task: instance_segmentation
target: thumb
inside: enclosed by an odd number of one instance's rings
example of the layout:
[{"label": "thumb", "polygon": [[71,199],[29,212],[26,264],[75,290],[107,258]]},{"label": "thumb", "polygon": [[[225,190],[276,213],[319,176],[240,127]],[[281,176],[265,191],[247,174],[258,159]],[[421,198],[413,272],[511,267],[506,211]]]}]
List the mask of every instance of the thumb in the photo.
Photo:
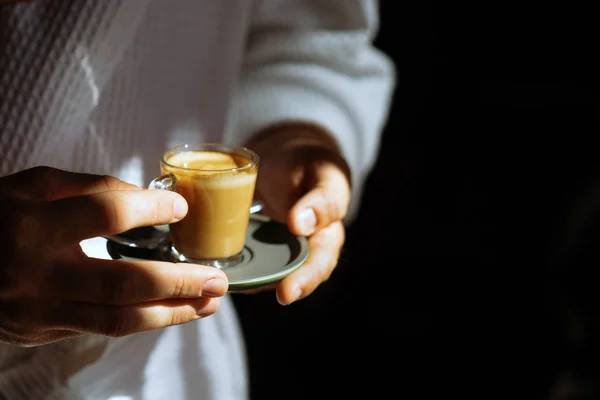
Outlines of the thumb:
[{"label": "thumb", "polygon": [[347,177],[335,164],[325,164],[320,167],[317,176],[317,180],[315,186],[299,199],[296,203],[290,210],[287,221],[288,227],[293,234],[307,236],[312,235],[316,230],[321,229],[335,222],[341,221],[346,215],[350,201],[351,193]]}]

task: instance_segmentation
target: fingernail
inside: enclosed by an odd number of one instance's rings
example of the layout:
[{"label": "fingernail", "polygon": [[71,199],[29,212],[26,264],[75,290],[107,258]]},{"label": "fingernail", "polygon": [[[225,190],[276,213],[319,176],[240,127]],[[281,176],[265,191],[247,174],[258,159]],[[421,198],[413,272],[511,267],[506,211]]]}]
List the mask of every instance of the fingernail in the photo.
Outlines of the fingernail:
[{"label": "fingernail", "polygon": [[300,231],[303,235],[308,236],[314,233],[315,229],[316,229],[317,219],[316,215],[312,208],[307,208],[299,213],[296,222],[298,227]]},{"label": "fingernail", "polygon": [[188,208],[187,203],[183,198],[179,197],[174,201],[173,206],[173,210],[174,218],[178,219],[182,219],[187,214]]},{"label": "fingernail", "polygon": [[302,295],[302,291],[300,288],[296,288],[296,289],[290,300],[290,302],[286,303],[285,303],[281,300],[277,294],[276,295],[277,300],[280,305],[285,306],[290,304],[298,300]]},{"label": "fingernail", "polygon": [[227,283],[223,279],[219,278],[212,278],[206,282],[203,286],[202,291],[202,296],[213,297],[219,297],[225,295],[227,291],[228,287]]},{"label": "fingernail", "polygon": [[292,303],[298,300],[302,297],[302,293],[303,293],[301,289],[299,288],[297,288],[293,296],[290,303]]}]

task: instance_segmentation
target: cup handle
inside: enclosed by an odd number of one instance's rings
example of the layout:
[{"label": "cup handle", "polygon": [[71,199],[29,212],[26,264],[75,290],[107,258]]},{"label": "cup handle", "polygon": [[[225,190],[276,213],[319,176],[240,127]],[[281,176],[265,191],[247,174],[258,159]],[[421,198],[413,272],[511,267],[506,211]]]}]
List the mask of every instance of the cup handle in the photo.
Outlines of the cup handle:
[{"label": "cup handle", "polygon": [[168,174],[162,175],[156,178],[151,181],[148,187],[149,189],[166,190],[173,191],[175,186],[176,180],[176,176],[170,173]]},{"label": "cup handle", "polygon": [[[135,228],[123,233],[115,235],[106,235],[105,238],[119,244],[131,247],[149,249],[153,249],[167,242],[169,238],[169,232],[167,226],[159,226],[157,227],[145,227]],[[176,182],[176,177],[172,174],[166,174],[153,179],[149,184],[148,189],[174,191],[174,187]]]}]

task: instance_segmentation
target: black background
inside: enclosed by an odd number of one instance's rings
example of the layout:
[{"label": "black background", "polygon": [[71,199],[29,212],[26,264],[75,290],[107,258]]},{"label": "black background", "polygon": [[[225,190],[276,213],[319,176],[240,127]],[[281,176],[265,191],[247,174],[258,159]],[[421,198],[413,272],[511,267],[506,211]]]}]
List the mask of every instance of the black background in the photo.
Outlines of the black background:
[{"label": "black background", "polygon": [[345,249],[334,275],[311,296],[286,308],[278,305],[273,294],[234,296],[247,338],[253,399],[337,398],[350,397],[428,399],[448,396],[547,400],[600,398],[598,390],[598,283],[595,272],[598,267],[600,176],[597,114],[599,30],[592,3],[556,3],[517,1],[470,3],[382,0],[382,25],[376,44],[397,63],[398,84],[376,167],[369,178],[359,218],[349,227]]}]

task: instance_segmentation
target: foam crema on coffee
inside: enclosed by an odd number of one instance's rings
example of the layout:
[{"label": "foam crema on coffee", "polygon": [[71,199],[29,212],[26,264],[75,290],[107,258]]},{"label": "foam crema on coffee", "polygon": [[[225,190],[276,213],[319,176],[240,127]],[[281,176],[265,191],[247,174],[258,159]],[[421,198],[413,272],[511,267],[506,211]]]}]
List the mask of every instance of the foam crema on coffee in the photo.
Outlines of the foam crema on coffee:
[{"label": "foam crema on coffee", "polygon": [[[235,186],[247,185],[254,181],[256,172],[255,168],[249,168],[248,171],[240,171],[235,169],[247,166],[251,164],[251,160],[241,156],[211,151],[189,151],[175,154],[166,159],[166,163],[177,168],[176,175],[183,175],[187,178],[194,179],[210,179],[212,184],[216,185]],[[217,175],[222,175],[222,179],[218,179]]]},{"label": "foam crema on coffee", "polygon": [[213,151],[189,151],[174,154],[168,158],[167,162],[171,165],[182,168],[206,171],[217,170],[223,170],[243,167],[244,166],[250,164],[251,161],[247,158],[240,156]]}]

